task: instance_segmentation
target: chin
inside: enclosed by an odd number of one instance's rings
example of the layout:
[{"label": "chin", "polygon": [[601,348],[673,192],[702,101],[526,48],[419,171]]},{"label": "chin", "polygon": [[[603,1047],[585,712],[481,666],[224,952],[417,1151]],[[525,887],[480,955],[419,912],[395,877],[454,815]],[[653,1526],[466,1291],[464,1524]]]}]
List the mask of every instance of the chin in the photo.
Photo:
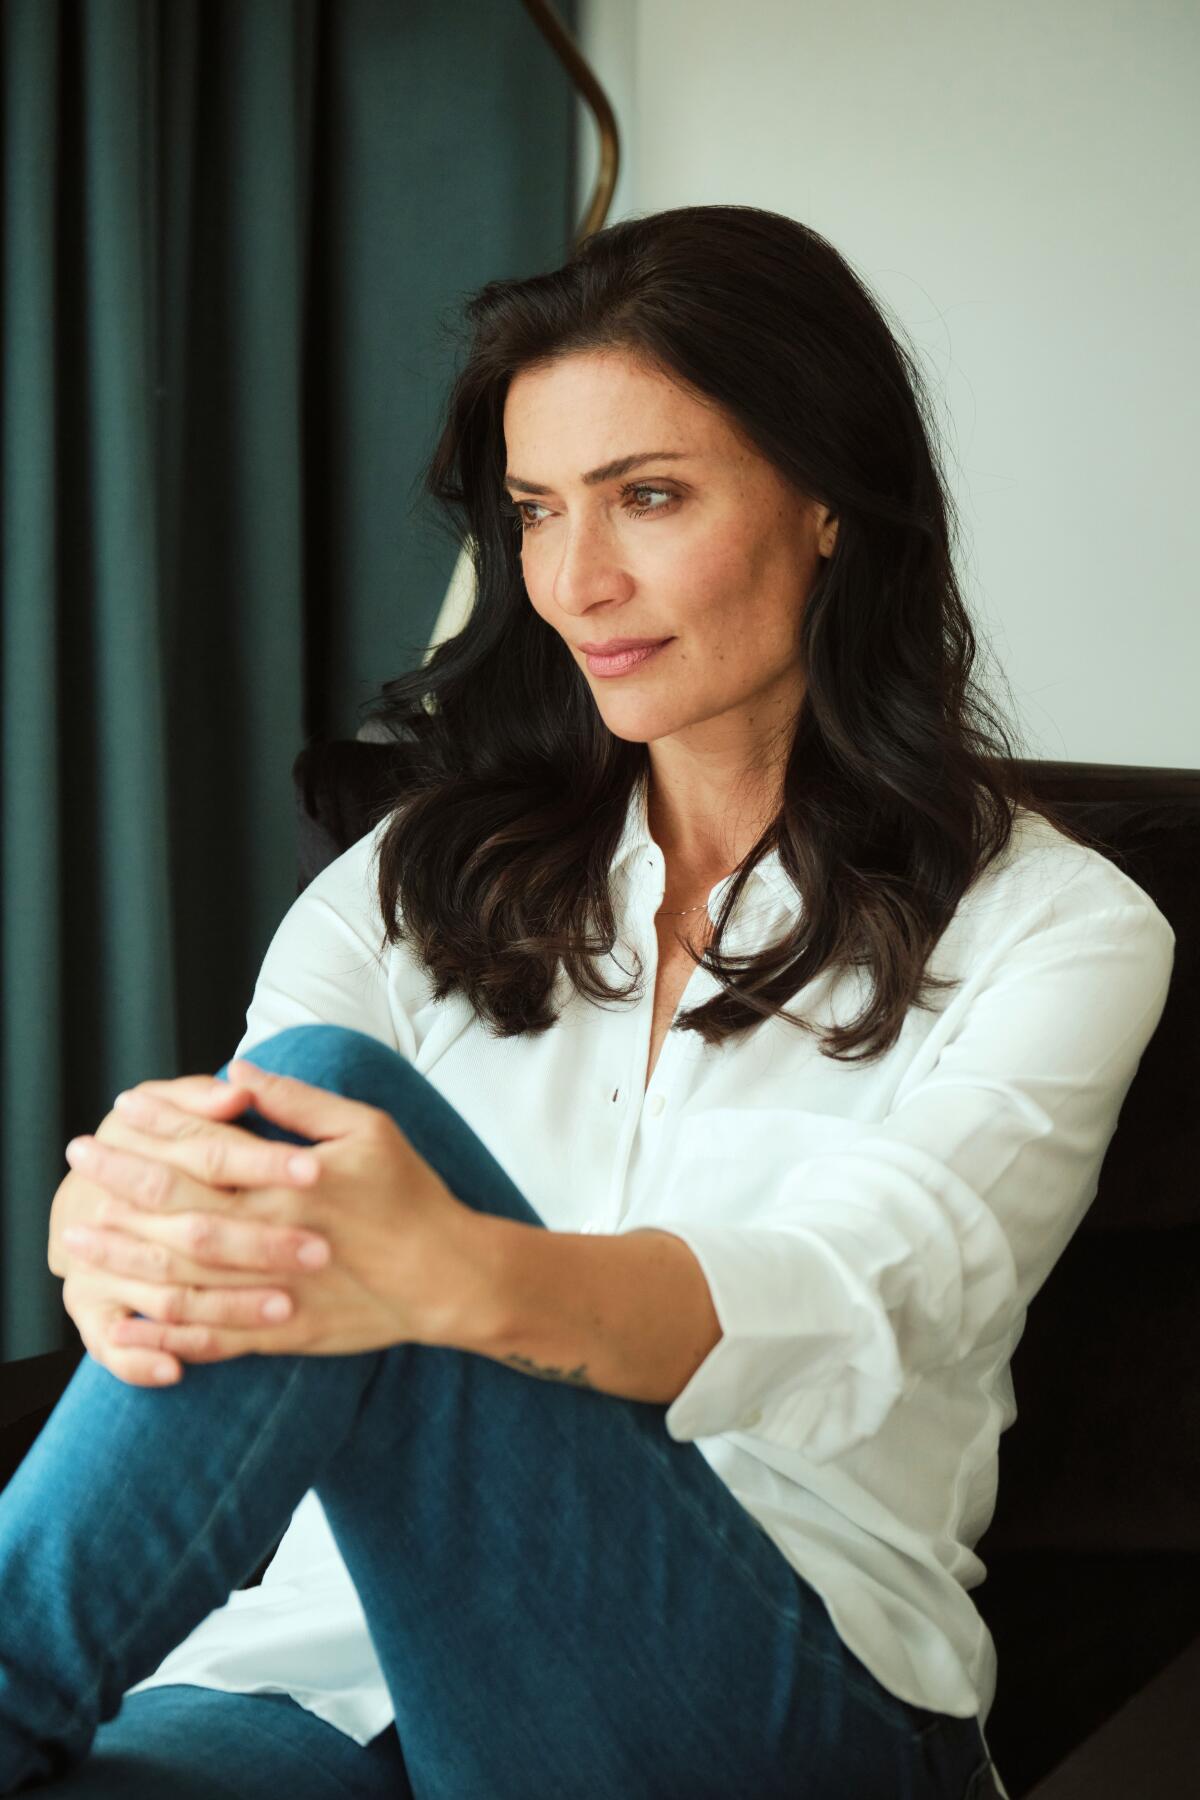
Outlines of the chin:
[{"label": "chin", "polygon": [[601,712],[602,722],[614,737],[630,743],[648,743],[667,734],[663,731],[656,728],[641,729],[631,726],[623,726],[610,720]]},{"label": "chin", "polygon": [[619,709],[613,709],[617,716],[611,717],[603,707],[598,707],[602,721],[613,735],[621,740],[633,743],[650,743],[672,735],[699,721],[675,715],[635,720],[620,717]]}]

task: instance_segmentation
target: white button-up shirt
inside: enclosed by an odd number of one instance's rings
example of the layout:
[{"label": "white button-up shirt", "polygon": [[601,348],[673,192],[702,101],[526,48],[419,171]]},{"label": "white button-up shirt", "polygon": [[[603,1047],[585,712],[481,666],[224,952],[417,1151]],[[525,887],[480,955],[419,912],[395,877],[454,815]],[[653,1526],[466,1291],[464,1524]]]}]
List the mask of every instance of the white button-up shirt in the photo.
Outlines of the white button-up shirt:
[{"label": "white button-up shirt", "polygon": [[[459,994],[435,1003],[426,972],[405,945],[380,952],[375,853],[387,819],[318,874],[286,913],[266,953],[236,1055],[298,1022],[341,1023],[377,1037],[411,1061],[462,1114],[552,1230],[611,1233],[648,1225],[670,1230],[690,1245],[707,1279],[723,1334],[664,1414],[667,1432],[697,1449],[825,1603],[840,1637],[889,1691],[918,1706],[986,1722],[995,1690],[995,1646],[969,1594],[986,1576],[974,1546],[994,1514],[1000,1434],[1017,1416],[1009,1365],[1031,1303],[1089,1207],[1124,1097],[1164,1006],[1174,958],[1175,932],[1147,894],[1100,853],[1073,844],[1037,815],[1019,811],[1010,847],[967,892],[928,964],[960,984],[909,1010],[897,1043],[874,1064],[840,1063],[820,1054],[816,1036],[776,1019],[711,1049],[694,1033],[669,1032],[644,1093],[657,949],[653,918],[665,892],[665,859],[649,833],[644,788],[636,788],[611,873],[619,936],[609,974],[623,982],[636,947],[647,973],[638,1003],[584,1002],[560,975],[558,1024],[541,1035],[494,1039]],[[133,1691],[178,1681],[238,1692],[283,1692],[363,1745],[395,1717],[362,1610],[314,1490],[301,1501],[260,1587],[233,1593]],[[774,852],[747,885],[724,946],[742,953],[779,936],[803,905]],[[786,1009],[821,1026],[854,1018],[870,988],[863,971],[840,971],[799,990]],[[696,969],[679,1004],[686,1009],[719,991],[714,978]],[[714,920],[726,882],[708,897]]]}]

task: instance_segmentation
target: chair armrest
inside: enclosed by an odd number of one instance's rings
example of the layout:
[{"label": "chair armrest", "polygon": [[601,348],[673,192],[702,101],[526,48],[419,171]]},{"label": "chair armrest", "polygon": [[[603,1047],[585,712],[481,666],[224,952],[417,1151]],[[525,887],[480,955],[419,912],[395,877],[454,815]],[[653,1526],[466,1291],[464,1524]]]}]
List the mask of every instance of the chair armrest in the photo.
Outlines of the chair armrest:
[{"label": "chair armrest", "polygon": [[1196,1726],[1197,1696],[1200,1692],[1200,1641],[1200,1636],[1133,1696],[1116,1713],[1031,1790],[1025,1800],[1147,1800],[1181,1800],[1181,1796],[1200,1792],[1200,1748]]},{"label": "chair armrest", "polygon": [[0,1430],[22,1421],[30,1412],[51,1410],[66,1387],[84,1353],[81,1340],[50,1352],[0,1364]]},{"label": "chair armrest", "polygon": [[35,1357],[21,1359],[0,1366],[0,1489],[4,1488],[24,1458],[70,1380],[84,1352],[81,1341],[65,1348]]}]

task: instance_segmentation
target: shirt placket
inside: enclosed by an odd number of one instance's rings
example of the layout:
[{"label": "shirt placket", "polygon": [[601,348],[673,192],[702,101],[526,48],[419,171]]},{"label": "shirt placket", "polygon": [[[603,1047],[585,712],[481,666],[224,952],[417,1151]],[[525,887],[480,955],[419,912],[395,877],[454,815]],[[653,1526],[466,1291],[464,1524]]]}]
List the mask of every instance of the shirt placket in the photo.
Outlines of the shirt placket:
[{"label": "shirt placket", "polygon": [[[638,1163],[648,1168],[655,1162],[658,1136],[695,1046],[681,1042],[680,1034],[668,1030],[661,1046],[649,1090],[644,1093],[642,1087],[649,1051],[658,955],[654,918],[665,892],[665,866],[661,851],[651,844],[631,872],[624,939],[636,949],[643,964],[643,995],[637,1007],[617,1015],[623,1023],[623,1076],[616,1070],[609,1103],[617,1119],[619,1133],[602,1217],[584,1222],[581,1231],[605,1233],[619,1231],[630,1210],[630,1173],[636,1153]],[[697,968],[678,1003],[677,1012],[694,1006],[712,984],[710,977]]]}]

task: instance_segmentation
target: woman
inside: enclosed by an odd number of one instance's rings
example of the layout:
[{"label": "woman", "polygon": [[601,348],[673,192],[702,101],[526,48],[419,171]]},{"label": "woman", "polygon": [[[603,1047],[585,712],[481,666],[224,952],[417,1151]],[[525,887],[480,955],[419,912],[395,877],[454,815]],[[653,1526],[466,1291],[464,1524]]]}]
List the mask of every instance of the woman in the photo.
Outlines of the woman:
[{"label": "woman", "polygon": [[[300,894],[266,953],[236,1061],[208,1079],[141,1083],[139,1115],[110,1114],[56,1197],[49,1253],[89,1353],[0,1504],[0,1793],[43,1782],[60,1795],[387,1795],[975,1800],[997,1788],[982,1733],[995,1685],[994,1648],[968,1592],[986,1572],[972,1549],[993,1513],[999,1435],[1015,1414],[1008,1366],[1030,1302],[1088,1207],[1124,1096],[1166,1000],[1175,934],[1149,898],[1098,851],[1041,814],[1020,783],[1006,735],[969,682],[976,644],[953,575],[948,505],[916,368],[845,261],[811,229],[755,207],[685,207],[607,228],[551,274],[484,287],[428,483],[472,548],[479,596],[467,626],[422,666],[387,684],[379,711],[404,765],[374,827]],[[261,1587],[237,1590],[288,1527]],[[295,1261],[307,1239],[328,1248],[324,1268]],[[280,1145],[314,1145],[307,1174]]]}]

